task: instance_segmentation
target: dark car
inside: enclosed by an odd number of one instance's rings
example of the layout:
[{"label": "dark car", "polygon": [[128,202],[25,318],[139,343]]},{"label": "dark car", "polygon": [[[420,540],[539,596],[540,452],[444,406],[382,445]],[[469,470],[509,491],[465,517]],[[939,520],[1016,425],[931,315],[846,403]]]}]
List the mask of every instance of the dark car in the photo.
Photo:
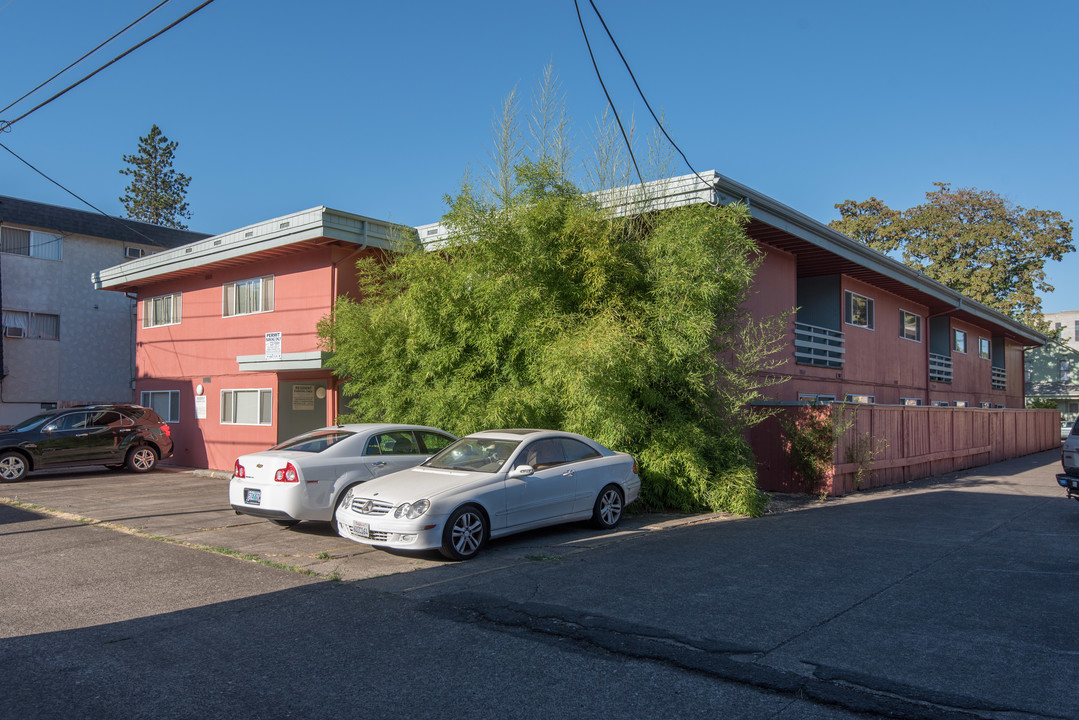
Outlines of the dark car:
[{"label": "dark car", "polygon": [[170,457],[173,449],[170,428],[153,409],[131,404],[86,406],[53,410],[32,417],[0,433],[0,482],[13,482],[23,479],[28,472],[46,468],[101,464],[117,468],[124,467],[133,472],[147,472],[155,467],[159,459]]}]

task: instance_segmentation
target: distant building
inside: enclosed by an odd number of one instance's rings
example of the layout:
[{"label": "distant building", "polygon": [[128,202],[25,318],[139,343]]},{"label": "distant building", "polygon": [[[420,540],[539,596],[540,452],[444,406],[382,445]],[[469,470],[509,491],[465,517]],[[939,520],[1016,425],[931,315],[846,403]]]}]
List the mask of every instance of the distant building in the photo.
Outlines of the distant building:
[{"label": "distant building", "polygon": [[95,402],[131,402],[134,397],[134,300],[124,294],[96,291],[88,278],[89,273],[131,258],[137,258],[204,238],[205,234],[183,231],[0,195],[0,300],[2,304],[2,378],[0,382],[0,425],[10,425],[48,408]]},{"label": "distant building", "polygon": [[1044,347],[1028,349],[1026,363],[1026,393],[1028,405],[1053,403],[1060,411],[1063,419],[1072,422],[1079,416],[1079,310],[1044,314],[1045,320],[1060,333],[1060,340],[1048,342]]}]

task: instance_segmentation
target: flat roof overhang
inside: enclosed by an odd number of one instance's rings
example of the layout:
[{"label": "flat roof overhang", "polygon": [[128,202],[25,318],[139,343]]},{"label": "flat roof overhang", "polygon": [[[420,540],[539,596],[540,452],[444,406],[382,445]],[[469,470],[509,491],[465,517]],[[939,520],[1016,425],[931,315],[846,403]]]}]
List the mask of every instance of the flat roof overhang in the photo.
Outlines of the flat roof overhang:
[{"label": "flat roof overhang", "polygon": [[391,249],[400,248],[403,243],[415,240],[415,229],[323,207],[318,207],[263,222],[166,251],[153,254],[102,270],[91,275],[92,284],[97,289],[131,292],[147,284],[204,273],[210,270],[245,264],[258,260],[295,254],[314,247],[329,245]]}]

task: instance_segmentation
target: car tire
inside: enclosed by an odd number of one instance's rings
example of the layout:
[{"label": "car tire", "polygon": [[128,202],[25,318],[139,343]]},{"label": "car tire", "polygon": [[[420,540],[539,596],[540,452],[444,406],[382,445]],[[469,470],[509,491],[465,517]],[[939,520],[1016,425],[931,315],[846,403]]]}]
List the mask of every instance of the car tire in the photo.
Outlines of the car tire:
[{"label": "car tire", "polygon": [[449,559],[458,561],[470,559],[478,553],[488,536],[488,530],[486,518],[480,509],[474,505],[464,505],[453,512],[449,517],[445,525],[440,550],[441,554]]},{"label": "car tire", "polygon": [[124,466],[129,472],[142,473],[148,472],[156,467],[158,456],[157,451],[152,447],[148,445],[140,445],[133,448],[128,452]]},{"label": "car tire", "polygon": [[0,482],[16,482],[25,478],[29,468],[26,458],[18,452],[12,451],[8,451],[0,454]]},{"label": "car tire", "polygon": [[336,513],[341,506],[343,500],[349,491],[356,487],[361,483],[354,483],[344,488],[338,496],[333,507],[330,520],[330,525],[332,529],[337,535],[341,535],[336,517]]},{"label": "car tire", "polygon": [[300,520],[290,519],[286,519],[270,518],[270,522],[274,524],[282,527],[289,528],[299,524]]},{"label": "car tire", "polygon": [[604,487],[595,501],[592,518],[593,525],[599,529],[610,530],[617,526],[622,516],[624,505],[624,496],[621,488],[613,484]]}]

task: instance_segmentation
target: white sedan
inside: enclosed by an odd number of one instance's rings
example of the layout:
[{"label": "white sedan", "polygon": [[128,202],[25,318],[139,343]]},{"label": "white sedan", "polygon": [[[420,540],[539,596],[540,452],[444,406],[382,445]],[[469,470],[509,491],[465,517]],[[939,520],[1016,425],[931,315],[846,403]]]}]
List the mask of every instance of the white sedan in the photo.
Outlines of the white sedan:
[{"label": "white sedan", "polygon": [[381,424],[344,424],[311,431],[262,452],[242,456],[236,460],[229,488],[230,503],[236,513],[266,518],[279,525],[292,526],[303,520],[332,521],[337,505],[348,490],[360,483],[419,464],[455,441],[456,437],[442,430],[424,426]]},{"label": "white sedan", "polygon": [[403,550],[439,549],[448,559],[462,560],[474,557],[487,539],[554,524],[591,519],[598,528],[609,529],[617,526],[625,506],[638,497],[640,486],[636,463],[630,455],[611,450],[582,435],[545,430],[513,429],[484,431],[457,441],[423,464],[372,481],[346,492],[336,512],[338,534],[361,543]]}]

